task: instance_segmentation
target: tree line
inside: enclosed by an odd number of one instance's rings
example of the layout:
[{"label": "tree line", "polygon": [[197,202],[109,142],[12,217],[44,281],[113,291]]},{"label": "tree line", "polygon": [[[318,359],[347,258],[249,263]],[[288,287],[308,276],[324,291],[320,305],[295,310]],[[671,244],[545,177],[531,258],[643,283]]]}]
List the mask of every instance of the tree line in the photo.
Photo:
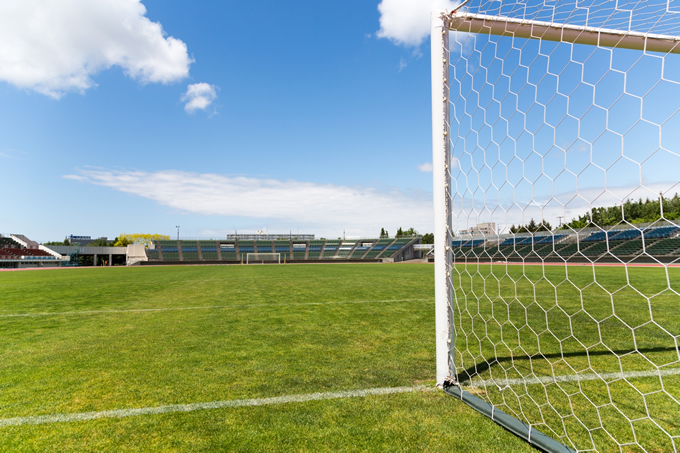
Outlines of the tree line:
[{"label": "tree line", "polygon": [[[138,244],[142,244],[148,247],[153,241],[160,240],[170,240],[170,236],[158,234],[121,234],[111,241],[108,241],[104,238],[99,238],[88,244],[88,247],[126,247],[127,245]],[[62,246],[68,246],[72,245],[68,237],[66,237],[63,242],[57,241],[47,242],[43,245]]]},{"label": "tree line", "polygon": [[[415,229],[411,228],[405,230],[399,227],[396,233],[395,237],[406,236],[417,236],[421,234]],[[422,235],[421,243],[425,244],[434,244],[434,233],[427,233]],[[389,238],[389,232],[385,228],[381,228],[380,234],[379,238]]]},{"label": "tree line", "polygon": [[573,228],[578,229],[590,226],[598,226],[603,227],[616,225],[624,220],[628,222],[636,224],[643,223],[651,223],[663,218],[667,220],[676,220],[680,219],[680,196],[676,193],[674,196],[669,198],[661,196],[657,199],[646,199],[643,201],[641,197],[637,201],[629,200],[625,201],[622,205],[617,205],[606,207],[594,208],[568,223],[563,225],[561,229]]}]

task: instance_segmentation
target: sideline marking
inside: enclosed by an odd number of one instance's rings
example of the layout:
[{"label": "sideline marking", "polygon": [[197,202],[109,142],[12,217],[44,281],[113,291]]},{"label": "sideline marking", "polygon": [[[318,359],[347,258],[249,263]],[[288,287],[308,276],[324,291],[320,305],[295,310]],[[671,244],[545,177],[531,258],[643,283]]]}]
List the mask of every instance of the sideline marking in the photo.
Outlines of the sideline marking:
[{"label": "sideline marking", "polygon": [[521,385],[546,384],[564,382],[576,382],[596,380],[600,379],[605,380],[613,380],[635,378],[680,375],[680,368],[673,368],[650,371],[641,371],[619,372],[595,374],[594,373],[554,376],[536,377],[524,379],[504,379],[496,380],[490,379],[471,382],[467,380],[460,384],[462,388],[482,388],[488,386],[507,387],[515,385]]},{"label": "sideline marking", "polygon": [[119,313],[156,312],[190,310],[199,310],[222,309],[234,308],[261,307],[298,306],[330,305],[335,304],[357,304],[378,303],[411,302],[434,301],[434,297],[429,299],[407,299],[385,300],[342,301],[295,303],[256,304],[223,305],[215,306],[193,307],[172,307],[162,308],[107,310],[94,310],[61,312],[55,312],[53,313],[47,312],[9,314],[1,314],[0,318],[23,317],[57,316],[66,315],[100,314]]},{"label": "sideline marking", "polygon": [[0,419],[0,427],[84,421],[108,418],[123,418],[144,415],[151,415],[237,407],[259,406],[334,399],[360,397],[375,395],[383,395],[435,390],[435,387],[423,386],[408,387],[378,388],[369,389],[293,395],[267,398],[233,400],[229,401],[222,401],[153,407],[92,412],[65,414],[58,414]]}]

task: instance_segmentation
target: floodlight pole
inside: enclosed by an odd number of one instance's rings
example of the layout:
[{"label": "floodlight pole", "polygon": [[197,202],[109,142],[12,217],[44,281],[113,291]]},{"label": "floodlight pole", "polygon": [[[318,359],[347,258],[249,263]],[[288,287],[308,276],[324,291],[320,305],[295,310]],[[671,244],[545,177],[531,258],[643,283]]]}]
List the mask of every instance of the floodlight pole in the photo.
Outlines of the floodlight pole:
[{"label": "floodlight pole", "polygon": [[432,94],[433,162],[434,224],[435,289],[436,339],[436,384],[441,387],[453,373],[454,367],[452,351],[454,346],[454,339],[449,318],[452,314],[452,286],[451,282],[452,256],[451,248],[452,238],[450,151],[449,143],[450,131],[448,107],[449,99],[449,44],[448,21],[445,11],[433,11],[431,17],[431,64]]},{"label": "floodlight pole", "polygon": [[180,239],[180,226],[176,226],[177,230],[177,241],[181,240]]}]

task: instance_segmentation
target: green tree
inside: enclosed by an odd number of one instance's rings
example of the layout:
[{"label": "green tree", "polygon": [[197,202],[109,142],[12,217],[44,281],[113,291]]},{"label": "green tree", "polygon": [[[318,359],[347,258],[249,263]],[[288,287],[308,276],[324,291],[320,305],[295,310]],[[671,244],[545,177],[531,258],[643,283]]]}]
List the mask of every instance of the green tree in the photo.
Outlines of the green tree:
[{"label": "green tree", "polygon": [[396,233],[396,235],[397,237],[405,235],[404,234],[404,233],[401,227],[399,227]]},{"label": "green tree", "polygon": [[170,236],[166,235],[154,234],[120,234],[117,239],[114,246],[119,247],[124,247],[128,245],[135,244],[142,244],[148,247],[152,242],[160,240],[170,240]]},{"label": "green tree", "polygon": [[434,234],[432,233],[427,233],[422,236],[422,244],[434,244]]},{"label": "green tree", "polygon": [[528,225],[520,225],[516,226],[513,224],[510,228],[509,232],[514,234],[525,233],[533,233],[543,231],[552,231],[552,227],[550,223],[546,221],[541,221],[541,223],[537,223],[532,217]]},{"label": "green tree", "polygon": [[389,235],[388,231],[381,227],[380,238],[389,238]]},{"label": "green tree", "polygon": [[88,247],[108,247],[111,243],[109,242],[104,238],[98,238],[88,244]]},{"label": "green tree", "polygon": [[401,231],[400,235],[407,236],[417,236],[418,234],[417,230],[416,230],[412,227],[407,230],[403,230],[403,232],[400,227],[400,231]]},{"label": "green tree", "polygon": [[620,205],[593,208],[589,211],[577,217],[572,219],[569,223],[565,223],[561,228],[566,229],[570,228],[575,229],[598,226],[603,227],[616,225],[624,221],[636,224],[643,223],[651,223],[663,218],[667,220],[675,220],[680,219],[680,198],[676,192],[673,197],[667,198],[660,194],[657,199],[651,199],[626,200]]},{"label": "green tree", "polygon": [[52,241],[44,243],[43,245],[50,246],[48,245],[57,246],[69,246],[70,244],[68,238],[65,238],[64,241]]}]

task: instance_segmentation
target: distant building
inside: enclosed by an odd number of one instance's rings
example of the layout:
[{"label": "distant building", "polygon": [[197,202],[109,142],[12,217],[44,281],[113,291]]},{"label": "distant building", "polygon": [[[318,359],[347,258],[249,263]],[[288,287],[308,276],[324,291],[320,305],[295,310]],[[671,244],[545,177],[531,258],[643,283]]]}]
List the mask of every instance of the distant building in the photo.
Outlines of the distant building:
[{"label": "distant building", "polygon": [[258,230],[255,234],[227,234],[227,240],[300,240],[315,240],[315,234],[294,234],[290,233],[286,234],[269,234],[267,229]]},{"label": "distant building", "polygon": [[103,237],[95,239],[92,239],[91,236],[82,236],[70,235],[67,239],[71,245],[87,246],[96,240],[102,239],[108,243],[108,237]]},{"label": "distant building", "polygon": [[459,231],[461,235],[474,235],[478,234],[487,235],[496,235],[496,224],[493,222],[488,222],[486,223],[481,223],[477,225],[466,230]]}]

